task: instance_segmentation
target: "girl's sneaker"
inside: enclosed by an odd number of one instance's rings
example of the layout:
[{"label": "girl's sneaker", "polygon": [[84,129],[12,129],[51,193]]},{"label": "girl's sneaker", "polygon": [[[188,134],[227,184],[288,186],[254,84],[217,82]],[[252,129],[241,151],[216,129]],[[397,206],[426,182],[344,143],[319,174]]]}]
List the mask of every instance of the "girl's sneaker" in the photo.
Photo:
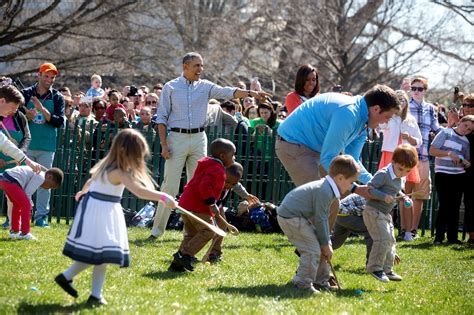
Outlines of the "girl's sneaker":
[{"label": "girl's sneaker", "polygon": [[17,232],[11,231],[8,237],[11,239],[20,239],[20,232]]},{"label": "girl's sneaker", "polygon": [[26,233],[28,234],[20,234],[18,238],[22,240],[31,240],[35,241],[38,239],[30,233]]}]

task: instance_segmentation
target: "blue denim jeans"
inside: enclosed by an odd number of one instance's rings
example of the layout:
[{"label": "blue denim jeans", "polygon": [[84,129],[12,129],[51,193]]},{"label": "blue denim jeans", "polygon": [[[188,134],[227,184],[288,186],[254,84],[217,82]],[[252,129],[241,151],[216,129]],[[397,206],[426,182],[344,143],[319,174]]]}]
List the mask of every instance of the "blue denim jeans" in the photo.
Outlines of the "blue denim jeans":
[{"label": "blue denim jeans", "polygon": [[[47,190],[40,187],[36,192],[35,212],[34,219],[37,220],[41,218],[46,219],[49,213],[50,190]],[[47,168],[51,168],[53,163],[55,152],[44,151],[36,150],[28,150],[27,155],[30,159],[42,165]]]}]

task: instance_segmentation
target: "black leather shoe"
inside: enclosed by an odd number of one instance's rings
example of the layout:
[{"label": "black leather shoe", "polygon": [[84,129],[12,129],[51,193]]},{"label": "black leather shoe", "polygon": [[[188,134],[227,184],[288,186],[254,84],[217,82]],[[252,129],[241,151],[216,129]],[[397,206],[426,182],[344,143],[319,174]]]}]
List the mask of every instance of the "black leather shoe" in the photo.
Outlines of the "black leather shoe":
[{"label": "black leather shoe", "polygon": [[108,304],[106,300],[102,297],[98,298],[92,295],[90,295],[86,303],[89,306],[97,306],[106,305]]},{"label": "black leather shoe", "polygon": [[78,296],[78,293],[76,289],[70,284],[72,284],[72,280],[67,280],[63,274],[62,273],[57,276],[54,279],[57,284],[67,293],[75,298],[79,297]]}]

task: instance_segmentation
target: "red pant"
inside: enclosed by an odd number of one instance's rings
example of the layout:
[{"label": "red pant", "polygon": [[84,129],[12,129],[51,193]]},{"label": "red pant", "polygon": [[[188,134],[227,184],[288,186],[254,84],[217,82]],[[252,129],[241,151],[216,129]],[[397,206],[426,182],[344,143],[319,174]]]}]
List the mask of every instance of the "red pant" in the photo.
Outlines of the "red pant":
[{"label": "red pant", "polygon": [[5,181],[0,181],[0,187],[6,194],[10,200],[13,204],[12,214],[11,221],[11,230],[14,232],[20,232],[20,224],[21,226],[21,231],[24,235],[30,232],[30,219],[32,206],[30,201],[24,191],[19,185]]}]

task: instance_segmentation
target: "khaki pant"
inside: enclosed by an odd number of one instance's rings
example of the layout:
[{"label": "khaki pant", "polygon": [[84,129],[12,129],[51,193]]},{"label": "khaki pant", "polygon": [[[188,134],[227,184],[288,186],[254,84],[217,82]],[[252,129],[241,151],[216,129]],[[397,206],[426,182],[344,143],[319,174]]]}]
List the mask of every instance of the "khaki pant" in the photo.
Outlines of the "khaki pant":
[{"label": "khaki pant", "polygon": [[[193,219],[190,219],[187,215],[182,215],[184,226],[183,231],[184,237],[182,242],[180,246],[180,251],[185,255],[195,256],[212,238],[216,236],[214,232],[205,225]],[[211,216],[207,214],[192,212],[197,216],[207,222],[213,225],[213,220]]]},{"label": "khaki pant", "polygon": [[321,285],[326,285],[329,278],[329,266],[326,261],[321,261],[321,250],[319,242],[314,231],[313,225],[306,219],[301,217],[289,218],[284,218],[277,216],[278,222],[282,230],[288,238],[291,243],[294,244],[300,254],[300,260],[296,275],[292,278],[292,283],[299,288],[308,288],[314,283]]},{"label": "khaki pant", "polygon": [[370,273],[382,270],[387,273],[392,271],[395,255],[395,246],[396,240],[394,234],[394,228],[391,215],[389,214],[385,214],[370,206],[367,206],[363,212],[363,219],[369,233],[373,241],[372,248],[370,252],[366,270]]},{"label": "khaki pant", "polygon": [[[209,254],[212,255],[221,256],[222,254],[222,244],[224,237],[220,236],[216,234],[216,235],[213,239],[212,247],[210,250]],[[226,232],[227,226],[223,221],[216,218],[217,226]],[[220,214],[222,218],[226,219],[224,209],[220,207]]]},{"label": "khaki pant", "polygon": [[[205,132],[193,134],[187,134],[171,132],[167,139],[168,145],[171,151],[171,158],[166,161],[164,167],[164,180],[161,187],[161,191],[169,194],[174,197],[178,194],[182,171],[185,165],[186,169],[187,180],[190,181],[197,166],[197,161],[207,155],[207,138]],[[165,208],[162,203],[158,203],[155,215],[154,222],[151,234],[155,236],[163,236],[170,214],[170,209]]]},{"label": "khaki pant", "polygon": [[320,165],[320,153],[310,149],[304,145],[291,143],[277,139],[275,146],[276,155],[282,163],[296,186],[300,186],[304,184],[321,178],[319,169]]}]

